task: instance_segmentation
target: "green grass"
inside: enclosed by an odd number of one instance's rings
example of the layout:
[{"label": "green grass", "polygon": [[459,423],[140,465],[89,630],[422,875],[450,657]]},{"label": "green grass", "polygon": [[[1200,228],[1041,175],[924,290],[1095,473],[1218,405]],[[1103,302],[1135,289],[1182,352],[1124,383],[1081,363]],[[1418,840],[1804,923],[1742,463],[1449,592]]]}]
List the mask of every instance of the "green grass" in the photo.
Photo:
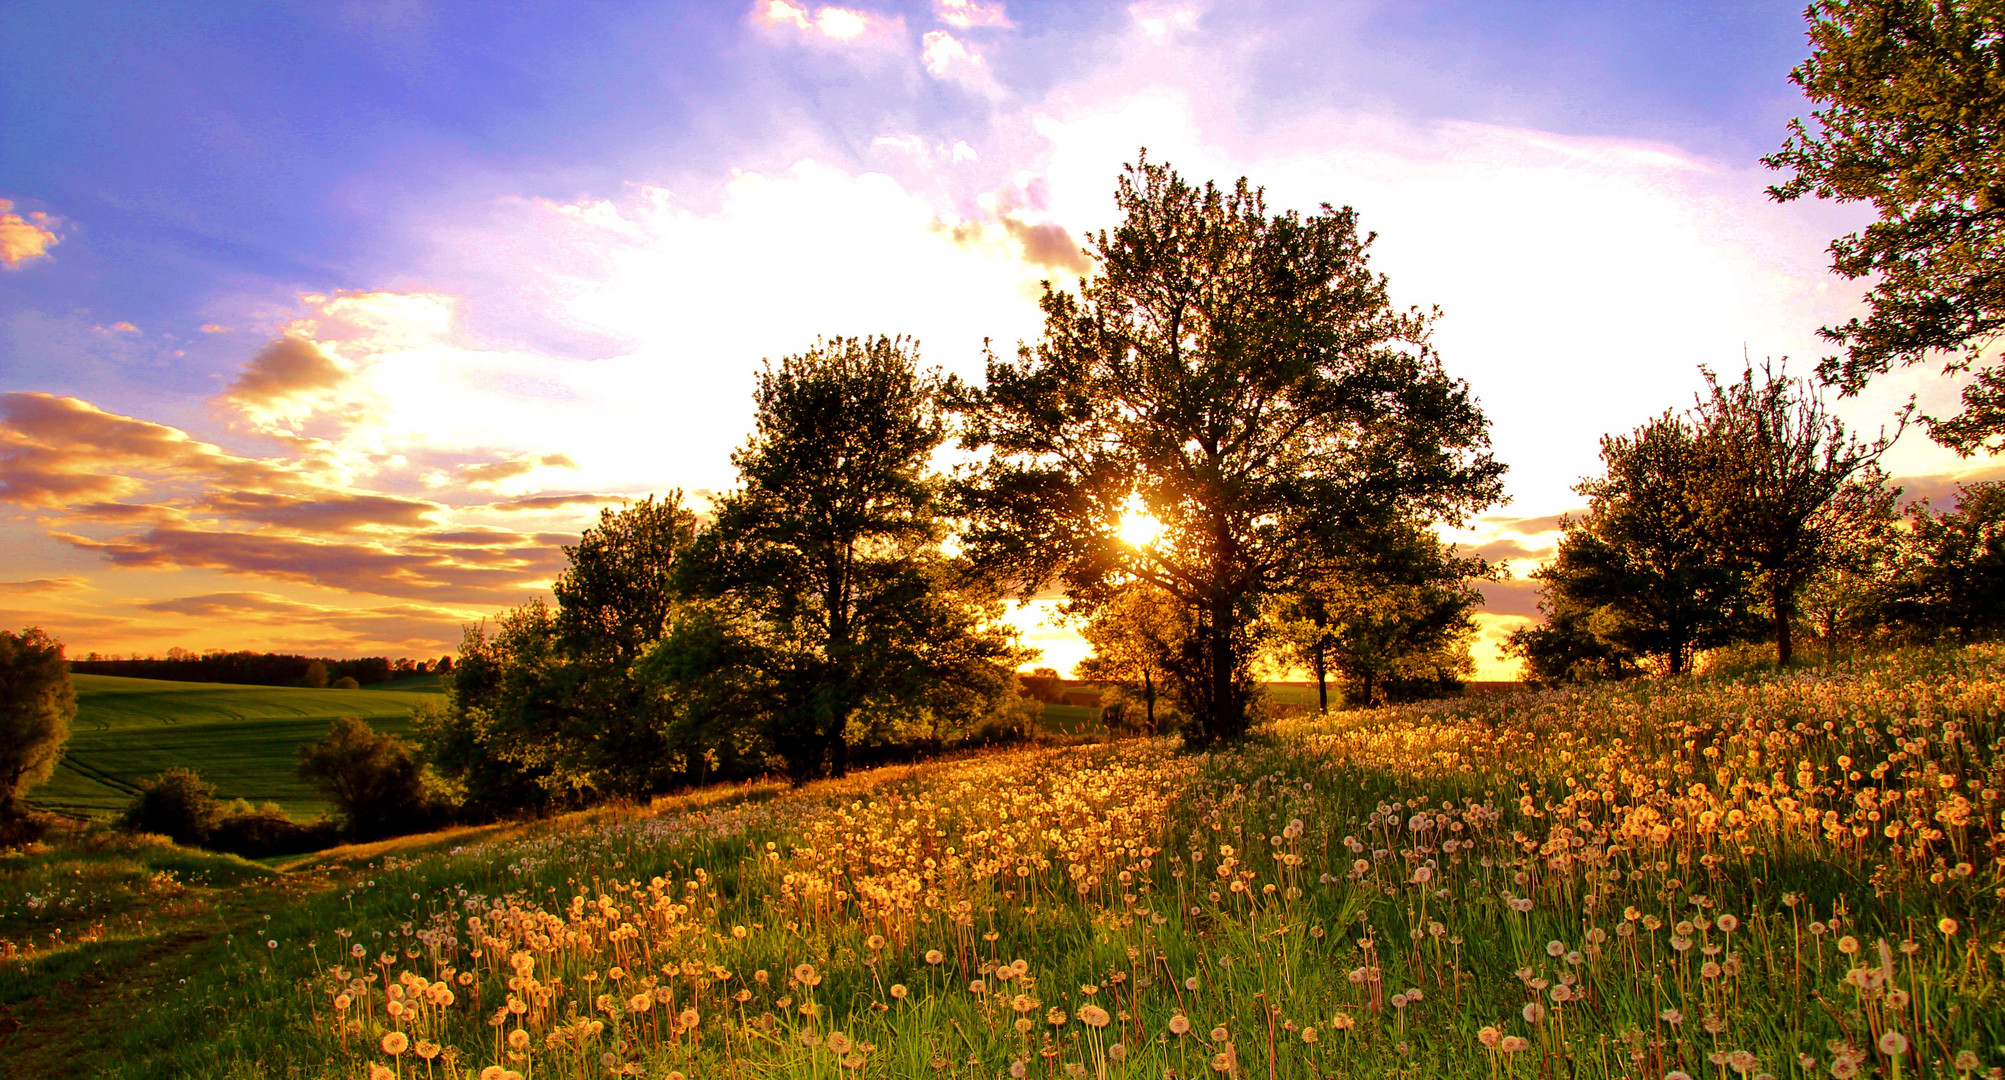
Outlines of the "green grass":
[{"label": "green grass", "polygon": [[65,757],[50,782],[33,791],[32,802],[50,810],[90,816],[113,814],[127,804],[138,781],[178,765],[195,770],[216,786],[220,798],[279,803],[294,818],[316,818],[330,805],[294,774],[297,746],[324,737],[332,718],[358,715],[378,729],[408,736],[413,709],[436,694],[422,690],[323,690],[176,682],[95,675],[74,675],[78,707]]}]

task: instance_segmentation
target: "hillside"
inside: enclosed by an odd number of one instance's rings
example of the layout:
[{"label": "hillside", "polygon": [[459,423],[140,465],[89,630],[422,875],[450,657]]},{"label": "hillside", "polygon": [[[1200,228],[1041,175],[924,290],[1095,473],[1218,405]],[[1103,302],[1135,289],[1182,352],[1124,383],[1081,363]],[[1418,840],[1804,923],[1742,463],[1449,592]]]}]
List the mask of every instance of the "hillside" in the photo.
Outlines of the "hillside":
[{"label": "hillside", "polygon": [[995,752],[788,789],[772,784],[712,788],[642,809],[608,808],[546,822],[458,831],[324,853],[276,875],[230,860],[88,835],[0,860],[0,1055],[23,1076],[70,1075],[80,1063],[118,1077],[466,1076],[991,1076],[1468,1077],[1984,1076],[2005,1062],[2000,894],[2005,888],[2005,648],[1910,652],[1781,677],[1685,678],[1283,720],[1246,745],[1193,755],[1164,740]]},{"label": "hillside", "polygon": [[429,676],[432,689],[324,690],[177,682],[94,675],[74,675],[78,709],[66,755],[52,780],[31,793],[34,804],[67,813],[105,815],[125,806],[137,782],[176,765],[194,769],[215,785],[220,797],[277,802],[297,819],[313,819],[329,807],[319,794],[293,776],[296,747],[324,736],[333,717],[358,715],[379,729],[408,735],[412,711],[423,701],[436,699],[436,678]]}]

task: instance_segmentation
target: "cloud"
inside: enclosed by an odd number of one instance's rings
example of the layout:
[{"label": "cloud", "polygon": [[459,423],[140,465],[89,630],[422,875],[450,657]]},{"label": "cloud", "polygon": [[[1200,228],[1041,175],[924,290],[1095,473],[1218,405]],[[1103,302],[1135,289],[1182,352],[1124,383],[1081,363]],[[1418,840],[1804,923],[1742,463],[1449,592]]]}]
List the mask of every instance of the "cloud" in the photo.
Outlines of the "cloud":
[{"label": "cloud", "polygon": [[921,59],[925,70],[935,78],[953,82],[974,93],[994,99],[1004,96],[1004,90],[991,73],[982,55],[946,31],[934,30],[923,35]]},{"label": "cloud", "polygon": [[217,446],[192,439],[179,429],[105,411],[79,399],[41,393],[15,392],[0,396],[0,499],[27,506],[51,507],[124,498],[148,487],[142,475],[245,489],[296,489],[311,485],[299,470],[226,453]]},{"label": "cloud", "polygon": [[1511,579],[1506,581],[1481,583],[1479,589],[1484,598],[1479,610],[1493,614],[1532,617],[1538,617],[1537,603],[1542,591],[1542,583],[1529,579]]},{"label": "cloud", "polygon": [[0,198],[0,266],[10,270],[16,270],[37,259],[47,257],[48,250],[62,241],[54,229],[56,222],[44,213],[37,212],[24,216],[13,212],[14,204],[9,200]]},{"label": "cloud", "polygon": [[85,591],[92,587],[88,578],[75,575],[65,575],[58,577],[28,579],[0,583],[0,595],[36,595]]},{"label": "cloud", "polygon": [[1040,200],[1036,193],[1011,184],[979,196],[976,216],[960,220],[937,219],[935,226],[944,230],[956,243],[976,250],[1014,248],[1027,263],[1082,276],[1090,272],[1094,264],[1064,226],[1048,220],[1029,220]]},{"label": "cloud", "polygon": [[1013,25],[1006,15],[1003,4],[997,3],[983,3],[978,0],[934,0],[934,11],[943,23],[962,28],[984,27],[1007,28]]},{"label": "cloud", "polygon": [[221,516],[311,532],[336,533],[371,527],[424,527],[445,509],[439,504],[380,494],[329,494],[310,497],[298,497],[264,492],[230,492],[213,495],[200,506]]},{"label": "cloud", "polygon": [[509,511],[536,511],[549,510],[578,505],[588,505],[596,507],[617,505],[627,501],[627,496],[599,493],[557,493],[553,494],[540,494],[515,498],[494,505],[494,509]]},{"label": "cloud", "polygon": [[1203,12],[1202,5],[1172,0],[1145,0],[1145,2],[1131,4],[1128,9],[1134,26],[1145,35],[1152,38],[1165,38],[1174,34],[1194,30]]},{"label": "cloud", "polygon": [[830,5],[811,10],[807,5],[791,3],[786,0],[766,0],[754,6],[753,21],[770,28],[787,28],[798,32],[807,40],[846,44],[873,38],[892,39],[902,34],[902,18],[894,17],[889,19],[858,10]]},{"label": "cloud", "polygon": [[105,539],[52,531],[54,538],[102,556],[117,567],[208,569],[358,593],[469,603],[508,603],[545,588],[564,564],[557,547],[521,547],[495,552],[444,552],[376,542],[331,542],[271,532],[231,532],[166,525]]},{"label": "cloud", "polygon": [[1904,505],[1926,503],[1937,512],[1953,511],[1960,503],[1960,489],[1966,485],[2005,480],[2005,463],[1989,463],[1957,472],[1895,477],[1892,482],[1903,490],[1899,501]]},{"label": "cloud", "polygon": [[231,332],[230,328],[216,323],[203,324],[199,329],[203,334],[210,334],[227,333]]},{"label": "cloud", "polygon": [[288,336],[274,339],[243,366],[237,377],[221,395],[222,399],[248,409],[270,410],[290,403],[301,397],[336,388],[349,374],[313,341]]},{"label": "cloud", "polygon": [[460,469],[461,476],[467,483],[475,485],[492,485],[523,476],[542,468],[562,468],[574,470],[578,468],[577,462],[565,454],[551,453],[538,456],[529,456],[500,461],[470,465]]}]

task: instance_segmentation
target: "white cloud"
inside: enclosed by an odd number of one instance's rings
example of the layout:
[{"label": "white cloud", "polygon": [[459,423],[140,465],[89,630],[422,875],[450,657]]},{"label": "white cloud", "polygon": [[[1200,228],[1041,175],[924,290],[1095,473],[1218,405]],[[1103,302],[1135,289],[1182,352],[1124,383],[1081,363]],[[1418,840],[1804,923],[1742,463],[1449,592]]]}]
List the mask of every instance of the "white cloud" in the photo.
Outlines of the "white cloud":
[{"label": "white cloud", "polygon": [[927,72],[936,78],[953,82],[972,92],[993,98],[1001,97],[1003,92],[980,53],[946,31],[934,30],[926,33],[922,40],[922,62]]},{"label": "white cloud", "polygon": [[753,16],[755,22],[770,28],[787,27],[809,39],[845,44],[874,39],[894,40],[903,37],[902,17],[887,18],[860,10],[830,5],[812,9],[808,5],[792,3],[788,0],[767,0],[755,6]]},{"label": "white cloud", "polygon": [[982,3],[977,0],[934,0],[935,14],[946,24],[962,28],[985,27],[1007,28],[1013,25],[1008,18],[1001,3]]},{"label": "white cloud", "polygon": [[1130,5],[1128,10],[1135,27],[1149,37],[1164,38],[1176,33],[1195,30],[1204,8],[1197,4],[1172,0],[1146,0]]}]

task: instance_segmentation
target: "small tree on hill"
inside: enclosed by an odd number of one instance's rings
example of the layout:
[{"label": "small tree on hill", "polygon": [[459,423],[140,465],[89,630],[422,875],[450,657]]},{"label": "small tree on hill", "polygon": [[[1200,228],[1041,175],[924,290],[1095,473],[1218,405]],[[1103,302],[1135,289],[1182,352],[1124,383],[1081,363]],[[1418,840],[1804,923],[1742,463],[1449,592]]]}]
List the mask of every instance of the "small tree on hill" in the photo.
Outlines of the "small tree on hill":
[{"label": "small tree on hill", "polygon": [[329,671],[325,663],[319,659],[315,659],[308,664],[304,677],[304,683],[311,688],[326,688],[329,683]]},{"label": "small tree on hill", "polygon": [[119,827],[129,832],[165,835],[182,845],[198,845],[206,842],[224,816],[224,807],[216,797],[214,787],[192,770],[176,766],[149,780],[140,781],[137,792],[118,820]]},{"label": "small tree on hill", "polygon": [[21,815],[20,800],[30,788],[48,779],[61,756],[76,709],[74,694],[62,646],[38,627],[16,633],[0,631],[0,822],[12,821]]},{"label": "small tree on hill", "polygon": [[361,840],[420,830],[429,825],[430,808],[421,762],[412,746],[390,734],[377,732],[355,716],[334,719],[327,739],[300,747],[298,773],[330,797],[336,804],[351,834]]}]

